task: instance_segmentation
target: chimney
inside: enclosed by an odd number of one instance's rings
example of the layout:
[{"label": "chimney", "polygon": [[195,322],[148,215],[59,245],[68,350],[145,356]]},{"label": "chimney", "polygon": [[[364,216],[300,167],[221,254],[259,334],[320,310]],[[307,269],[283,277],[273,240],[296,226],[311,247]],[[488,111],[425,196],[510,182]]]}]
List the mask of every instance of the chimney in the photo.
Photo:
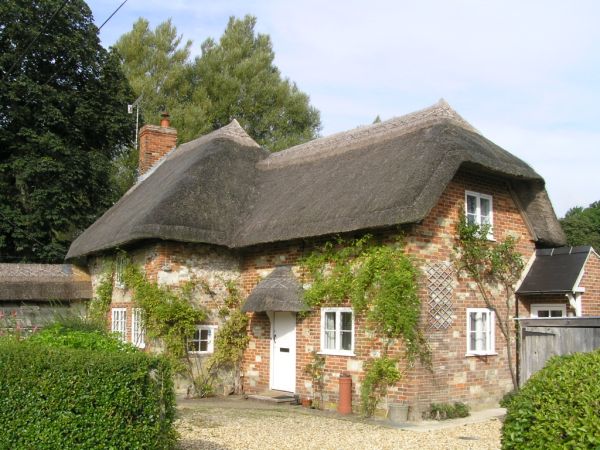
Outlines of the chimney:
[{"label": "chimney", "polygon": [[141,128],[139,136],[139,163],[138,167],[139,175],[141,176],[154,166],[159,160],[176,146],[177,137],[177,133],[176,129],[170,127],[170,120],[168,112],[162,112],[161,117],[160,126],[147,124]]}]

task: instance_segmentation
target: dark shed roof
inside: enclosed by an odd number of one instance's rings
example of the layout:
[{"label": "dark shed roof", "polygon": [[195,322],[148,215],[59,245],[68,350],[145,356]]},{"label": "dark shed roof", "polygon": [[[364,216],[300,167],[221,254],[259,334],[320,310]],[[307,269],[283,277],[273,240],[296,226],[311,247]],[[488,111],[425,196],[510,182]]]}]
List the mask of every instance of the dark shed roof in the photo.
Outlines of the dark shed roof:
[{"label": "dark shed roof", "polygon": [[562,293],[573,292],[576,288],[588,257],[592,249],[590,246],[580,246],[578,247],[565,247],[545,249],[540,249],[536,251],[535,259],[522,283],[517,291],[518,294],[525,295],[539,294]]},{"label": "dark shed roof", "polygon": [[148,238],[217,244],[233,248],[420,221],[426,216],[461,167],[470,167],[502,175],[511,186],[529,219],[538,243],[543,246],[565,245],[565,238],[544,188],[544,181],[530,166],[482,136],[444,102],[440,102],[432,107],[384,122],[315,140],[272,154],[259,147],[235,121],[228,126],[179,147],[71,244],[67,258],[77,257]]},{"label": "dark shed roof", "polygon": [[89,275],[69,264],[0,264],[0,301],[80,300],[93,298],[92,287]]},{"label": "dark shed roof", "polygon": [[248,297],[242,308],[243,312],[287,311],[294,312],[305,311],[307,308],[302,299],[302,288],[293,273],[290,266],[278,266],[268,276],[261,280]]}]

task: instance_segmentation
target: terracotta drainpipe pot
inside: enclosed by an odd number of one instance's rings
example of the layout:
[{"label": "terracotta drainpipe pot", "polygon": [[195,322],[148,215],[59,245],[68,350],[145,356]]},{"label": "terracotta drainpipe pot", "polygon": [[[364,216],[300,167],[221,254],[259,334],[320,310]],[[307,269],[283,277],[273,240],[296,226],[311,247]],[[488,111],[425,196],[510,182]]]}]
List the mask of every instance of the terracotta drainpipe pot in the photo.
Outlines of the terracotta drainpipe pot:
[{"label": "terracotta drainpipe pot", "polygon": [[339,396],[338,405],[337,409],[338,413],[345,415],[352,413],[352,380],[350,375],[346,374],[341,374],[339,378]]}]

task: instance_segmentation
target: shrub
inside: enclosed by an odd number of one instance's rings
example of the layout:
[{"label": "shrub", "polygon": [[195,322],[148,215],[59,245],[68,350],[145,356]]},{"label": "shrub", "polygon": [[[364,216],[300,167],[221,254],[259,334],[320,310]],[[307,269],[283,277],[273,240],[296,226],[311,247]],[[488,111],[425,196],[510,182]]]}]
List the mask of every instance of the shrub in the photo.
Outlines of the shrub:
[{"label": "shrub", "polygon": [[117,335],[109,334],[103,330],[96,329],[91,326],[87,327],[82,323],[67,324],[65,323],[56,323],[33,334],[28,338],[28,342],[55,347],[76,348],[81,349],[105,351],[110,352],[125,352],[129,353],[138,352],[137,348],[130,344],[122,342]]},{"label": "shrub", "polygon": [[28,340],[20,342],[0,340],[0,407],[0,448],[21,449],[46,449],[69,448],[96,449],[119,448],[154,449],[173,448],[176,438],[173,426],[175,402],[170,366],[162,359],[137,352],[133,353],[94,351],[52,346]]},{"label": "shrub", "polygon": [[600,448],[600,384],[598,380],[600,373],[600,351],[551,358],[543,369],[533,375],[509,403],[506,417],[502,431],[502,449],[563,448]]},{"label": "shrub", "polygon": [[461,402],[456,402],[452,404],[448,403],[438,403],[440,404],[432,403],[430,406],[427,416],[432,419],[438,420],[442,420],[466,417],[469,416],[469,406]]}]

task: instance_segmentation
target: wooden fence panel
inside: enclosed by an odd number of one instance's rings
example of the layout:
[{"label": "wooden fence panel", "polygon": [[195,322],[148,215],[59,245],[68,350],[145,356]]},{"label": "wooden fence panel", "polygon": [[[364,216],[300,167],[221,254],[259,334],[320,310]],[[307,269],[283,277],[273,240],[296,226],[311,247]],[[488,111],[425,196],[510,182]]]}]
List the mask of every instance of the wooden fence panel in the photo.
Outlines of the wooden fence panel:
[{"label": "wooden fence panel", "polygon": [[519,356],[520,374],[519,381],[521,386],[534,373],[543,368],[548,359],[556,355],[565,355],[577,352],[588,352],[600,348],[600,318],[585,317],[579,318],[529,319],[518,319],[520,327],[520,349]]}]

